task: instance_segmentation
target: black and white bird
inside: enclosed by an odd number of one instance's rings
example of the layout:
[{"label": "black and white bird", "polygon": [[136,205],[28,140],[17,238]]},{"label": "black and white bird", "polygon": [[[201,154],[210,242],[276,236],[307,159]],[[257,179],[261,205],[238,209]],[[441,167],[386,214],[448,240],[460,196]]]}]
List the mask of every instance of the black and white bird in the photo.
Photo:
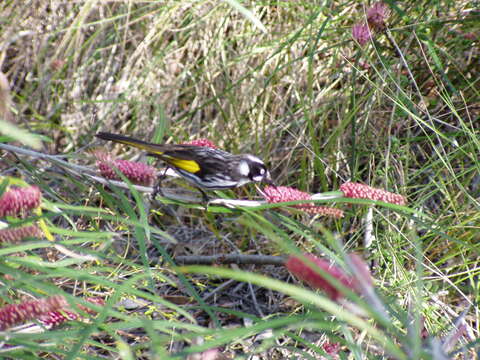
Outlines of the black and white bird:
[{"label": "black and white bird", "polygon": [[273,184],[270,174],[263,161],[254,155],[246,154],[234,155],[224,151],[204,146],[177,144],[172,145],[168,144],[157,144],[151,143],[125,136],[104,132],[100,132],[96,136],[101,139],[120,143],[138,148],[147,152],[147,155],[155,157],[160,159],[166,163],[182,177],[201,190],[205,198],[205,194],[202,189],[212,190],[236,188],[252,182]]}]

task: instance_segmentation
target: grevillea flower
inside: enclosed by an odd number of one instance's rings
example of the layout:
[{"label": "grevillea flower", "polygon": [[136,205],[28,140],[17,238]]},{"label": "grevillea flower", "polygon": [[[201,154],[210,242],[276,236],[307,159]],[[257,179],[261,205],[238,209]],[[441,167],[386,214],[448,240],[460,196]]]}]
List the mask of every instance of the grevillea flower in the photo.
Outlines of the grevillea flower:
[{"label": "grevillea flower", "polygon": [[[311,195],[307,193],[294,188],[281,186],[277,187],[273,186],[268,186],[263,189],[263,194],[268,203],[277,203],[293,201],[306,200],[311,200]],[[311,203],[302,204],[292,205],[294,207],[302,210],[308,213],[312,214],[316,214],[329,216],[333,217],[340,218],[344,216],[343,211],[339,209],[323,206],[317,206]]]},{"label": "grevillea flower", "polygon": [[[58,326],[63,323],[68,321],[77,320],[81,318],[77,313],[64,309],[60,311],[52,311],[38,317],[38,321],[45,327],[49,329]],[[105,302],[102,298],[87,298],[86,300],[94,304],[103,306]],[[91,309],[79,304],[78,307],[84,311],[90,314],[95,314],[95,312]]]},{"label": "grevillea flower", "polygon": [[59,311],[52,311],[42,315],[37,319],[44,327],[48,329],[58,326],[63,323],[69,321],[77,320],[80,317],[75,313],[70,311],[64,310]]},{"label": "grevillea flower", "polygon": [[464,33],[463,36],[465,39],[470,40],[475,40],[477,39],[477,35],[473,32],[468,32],[470,33]]},{"label": "grevillea flower", "polygon": [[26,187],[13,187],[6,191],[0,198],[0,217],[8,216],[23,215],[27,211],[36,208],[40,205],[41,197],[41,193],[40,189],[36,186],[30,186]]},{"label": "grevillea flower", "polygon": [[209,349],[201,353],[199,359],[202,360],[215,360],[226,359],[226,357],[223,357],[219,350],[220,349],[214,348],[213,349]]},{"label": "grevillea flower", "polygon": [[428,331],[425,325],[425,320],[427,319],[423,316],[421,316],[419,320],[420,320],[420,329],[421,327],[420,333],[420,337],[423,339],[427,339],[429,335]]},{"label": "grevillea flower", "polygon": [[[99,306],[103,306],[105,305],[105,301],[103,298],[99,297],[88,297],[90,298],[86,298],[86,301]],[[82,310],[87,313],[91,314],[95,314],[97,312],[94,310],[81,304],[76,305]]]},{"label": "grevillea flower", "polygon": [[203,138],[202,139],[192,140],[188,142],[182,143],[185,145],[191,145],[205,147],[209,147],[213,149],[217,149],[218,147],[211,141],[207,139]]},{"label": "grevillea flower", "polygon": [[384,30],[386,26],[385,21],[389,15],[389,11],[388,7],[385,3],[381,2],[376,2],[369,8],[367,10],[366,14],[368,23],[372,29],[377,30],[375,31],[380,31]]},{"label": "grevillea flower", "polygon": [[366,296],[367,298],[371,296],[373,289],[374,282],[368,265],[362,258],[362,257],[354,253],[349,253],[345,259],[350,268],[352,273],[354,274],[352,286],[356,293]]},{"label": "grevillea flower", "polygon": [[[323,350],[333,359],[338,359],[340,358],[338,354],[338,353],[340,350],[340,343],[336,343],[328,342],[328,341],[322,345]],[[324,359],[323,356],[322,359]]]},{"label": "grevillea flower", "polygon": [[[289,271],[299,279],[311,286],[312,288],[319,289],[325,292],[327,296],[333,300],[338,300],[343,297],[343,294],[313,266],[307,263],[302,259],[296,256],[292,255],[286,261],[285,265]],[[342,269],[331,264],[328,260],[322,259],[310,254],[305,254],[303,255],[320,269],[327,273],[338,281],[347,288],[354,290],[354,278],[346,274]]]},{"label": "grevillea flower", "polygon": [[62,59],[55,59],[50,63],[50,67],[53,71],[57,71],[61,70],[66,63],[66,61]]},{"label": "grevillea flower", "polygon": [[114,169],[115,167],[131,181],[136,184],[144,185],[148,186],[154,184],[156,177],[156,170],[155,168],[144,163],[118,159],[113,160],[110,155],[101,151],[97,151],[93,153],[97,160],[96,164],[102,176],[109,179],[116,180],[120,180]]},{"label": "grevillea flower", "polygon": [[386,191],[382,189],[377,189],[364,184],[348,182],[341,185],[340,189],[344,194],[345,197],[375,200],[379,200],[381,201],[399,205],[406,205],[406,199],[404,196]]},{"label": "grevillea flower", "polygon": [[0,229],[0,243],[17,243],[26,238],[31,237],[41,238],[43,234],[41,229],[34,225],[30,225],[32,226],[27,226],[12,228]]},{"label": "grevillea flower", "polygon": [[355,40],[362,46],[363,46],[368,42],[371,40],[372,36],[371,32],[367,24],[357,24],[352,27],[352,35]]},{"label": "grevillea flower", "polygon": [[11,304],[0,308],[0,332],[15,325],[20,324],[26,321],[39,318],[41,316],[53,311],[57,311],[68,306],[66,299],[60,295],[50,297],[31,301],[27,301],[19,304]]}]

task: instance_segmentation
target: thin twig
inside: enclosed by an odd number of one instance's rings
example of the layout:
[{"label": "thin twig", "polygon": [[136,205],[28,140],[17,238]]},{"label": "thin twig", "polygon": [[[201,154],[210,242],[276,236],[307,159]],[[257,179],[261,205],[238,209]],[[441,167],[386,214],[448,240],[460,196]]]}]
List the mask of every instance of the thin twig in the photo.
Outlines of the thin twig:
[{"label": "thin twig", "polygon": [[280,266],[284,265],[286,259],[282,256],[256,255],[232,254],[220,254],[218,255],[208,255],[204,256],[200,255],[182,256],[177,256],[174,260],[179,264],[186,265],[199,264],[203,265],[224,264],[244,264],[267,265],[276,265]]},{"label": "thin twig", "polygon": [[74,164],[60,159],[66,156],[51,155],[39,152],[32,150],[26,149],[12,145],[0,143],[0,149],[18,154],[29,156],[35,158],[46,160],[53,163],[59,164],[67,168],[75,170],[82,173],[85,172],[92,173],[96,172],[91,168]]},{"label": "thin twig", "polygon": [[223,291],[237,283],[237,281],[233,279],[229,279],[229,280],[218,286],[213,290],[204,296],[203,296],[202,300],[206,301],[216,294]]},{"label": "thin twig", "polygon": [[98,258],[94,256],[90,255],[83,255],[77,254],[61,245],[57,244],[53,246],[56,250],[70,258],[78,259],[84,261],[93,261],[98,260]]},{"label": "thin twig", "polygon": [[230,208],[239,207],[256,207],[267,204],[267,202],[265,201],[246,200],[234,199],[226,199],[218,198],[220,199],[216,199],[209,201],[209,205],[222,205]]},{"label": "thin twig", "polygon": [[251,283],[248,283],[249,290],[251,295],[254,307],[258,314],[261,318],[265,317],[265,316],[260,307],[257,300],[255,292]]}]

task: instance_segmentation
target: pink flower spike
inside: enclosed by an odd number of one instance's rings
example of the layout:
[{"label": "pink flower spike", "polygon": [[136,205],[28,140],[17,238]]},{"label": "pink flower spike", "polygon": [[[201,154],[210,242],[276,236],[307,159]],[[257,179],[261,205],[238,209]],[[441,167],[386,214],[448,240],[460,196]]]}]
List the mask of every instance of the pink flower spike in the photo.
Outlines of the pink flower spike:
[{"label": "pink flower spike", "polygon": [[211,141],[207,139],[203,138],[201,139],[193,140],[183,143],[183,145],[191,145],[203,147],[208,147],[213,149],[217,149],[218,147]]},{"label": "pink flower spike", "polygon": [[307,204],[301,208],[304,211],[310,214],[315,215],[320,215],[327,216],[335,218],[342,218],[344,217],[344,213],[341,209],[324,206],[318,206],[311,204]]},{"label": "pink flower spike", "polygon": [[368,288],[373,288],[374,282],[368,265],[362,258],[359,254],[351,253],[347,255],[347,257],[352,273],[356,275],[352,284],[355,289],[357,293],[365,295],[365,291]]},{"label": "pink flower spike", "polygon": [[27,187],[13,187],[8,190],[1,195],[0,200],[0,217],[8,216],[23,215],[27,211],[36,208],[40,205],[41,199],[41,193],[40,189],[36,186],[29,186]]},{"label": "pink flower spike", "polygon": [[205,351],[200,354],[200,359],[203,360],[218,360],[222,359],[222,357],[220,352],[217,348],[213,348]]},{"label": "pink flower spike", "polygon": [[[88,301],[88,302],[102,307],[103,306],[105,305],[105,301],[103,298],[99,297],[90,297],[85,300]],[[78,304],[78,307],[85,312],[89,314],[94,314],[97,312],[96,311],[92,309],[81,304]]]},{"label": "pink flower spike", "polygon": [[401,195],[392,193],[384,190],[371,187],[370,186],[358,183],[347,182],[341,185],[340,189],[344,194],[345,197],[362,199],[377,200],[389,203],[400,205],[406,205],[406,198]]},{"label": "pink flower spike", "polygon": [[[274,186],[266,186],[263,190],[263,194],[268,203],[277,203],[293,201],[306,200],[311,200],[311,195],[307,193],[294,188],[281,186],[276,187]],[[324,206],[317,206],[311,203],[302,204],[292,205],[294,207],[304,211],[310,214],[315,214],[329,216],[337,218],[340,218],[344,216],[343,211],[336,208],[332,208]]]},{"label": "pink flower spike", "polygon": [[53,311],[57,311],[68,306],[66,299],[60,295],[50,297],[31,301],[27,301],[19,304],[11,304],[0,308],[0,331],[3,331],[17,324],[25,323],[23,322],[34,319]]},{"label": "pink flower spike", "polygon": [[475,40],[477,39],[477,35],[473,32],[468,32],[470,33],[464,33],[463,36],[465,39],[470,40]]},{"label": "pink flower spike", "polygon": [[[52,311],[40,316],[38,320],[45,327],[48,329],[58,326],[65,322],[75,320],[81,320],[79,315],[77,313],[64,309],[60,311]],[[102,306],[105,304],[104,300],[101,298],[92,297],[94,298],[86,298],[87,301],[97,305]],[[92,315],[96,313],[95,311],[91,309],[79,304],[78,307],[87,313]]]},{"label": "pink flower spike", "polygon": [[26,238],[31,237],[41,238],[43,235],[42,231],[35,225],[30,225],[32,226],[28,226],[13,228],[0,229],[0,243],[17,243]]},{"label": "pink flower spike", "polygon": [[[299,279],[305,282],[313,288],[323,290],[329,298],[335,301],[343,298],[343,294],[333,285],[318,272],[315,268],[298,257],[291,254],[285,264],[288,270]],[[319,268],[324,271],[337,280],[346,287],[354,290],[354,281],[352,277],[348,275],[341,269],[331,264],[329,261],[322,259],[310,254],[304,254],[304,256]]]},{"label": "pink flower spike", "polygon": [[155,182],[156,176],[156,169],[153,167],[144,163],[118,159],[113,160],[110,155],[100,151],[97,151],[93,153],[97,160],[96,164],[102,176],[109,179],[116,180],[120,180],[114,169],[115,167],[131,181],[136,184],[150,186]]},{"label": "pink flower spike", "polygon": [[[307,193],[294,188],[282,186],[274,187],[276,186],[267,186],[263,189],[265,198],[269,203],[276,203],[293,201],[306,200],[311,200],[311,194]],[[295,205],[296,206],[303,206],[303,204]]]},{"label": "pink flower spike", "polygon": [[369,8],[368,8],[366,13],[368,24],[375,30],[380,31],[384,30],[386,26],[385,21],[389,15],[389,8],[385,3],[381,2],[376,2]]},{"label": "pink flower spike", "polygon": [[355,40],[362,46],[363,46],[372,39],[372,35],[368,25],[364,24],[357,24],[352,27],[352,35]]},{"label": "pink flower spike", "polygon": [[328,341],[322,345],[324,351],[334,359],[339,359],[338,353],[340,350],[340,343],[336,343],[328,342]]},{"label": "pink flower spike", "polygon": [[59,326],[61,324],[68,321],[77,320],[78,316],[76,313],[64,310],[62,311],[52,311],[40,316],[38,320],[42,325],[48,329]]}]

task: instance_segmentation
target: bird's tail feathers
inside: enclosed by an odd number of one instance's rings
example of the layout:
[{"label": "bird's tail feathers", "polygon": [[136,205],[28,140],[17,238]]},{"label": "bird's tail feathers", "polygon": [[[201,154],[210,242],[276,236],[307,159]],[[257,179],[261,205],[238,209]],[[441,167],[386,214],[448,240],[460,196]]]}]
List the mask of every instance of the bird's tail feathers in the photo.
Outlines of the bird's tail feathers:
[{"label": "bird's tail feathers", "polygon": [[154,155],[159,155],[163,154],[164,150],[162,146],[157,144],[150,143],[140,140],[125,136],[106,132],[101,132],[95,135],[101,139],[115,142],[135,147],[146,151]]}]

